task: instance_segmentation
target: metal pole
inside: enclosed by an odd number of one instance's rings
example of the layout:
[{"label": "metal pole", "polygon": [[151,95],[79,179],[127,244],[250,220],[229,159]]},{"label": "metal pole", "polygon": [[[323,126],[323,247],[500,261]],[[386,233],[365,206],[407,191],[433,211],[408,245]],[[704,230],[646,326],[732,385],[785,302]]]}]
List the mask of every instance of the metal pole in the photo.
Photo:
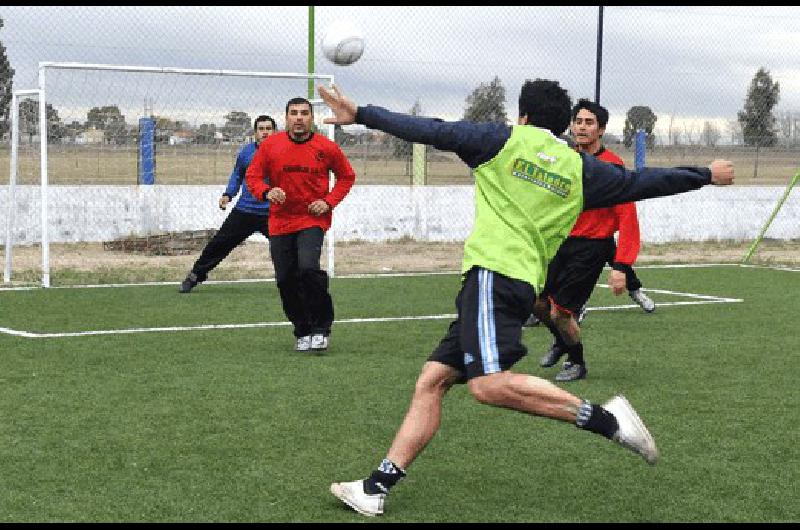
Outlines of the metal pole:
[{"label": "metal pole", "polygon": [[315,69],[315,31],[314,10],[314,6],[308,6],[308,72],[309,76],[308,81],[308,99],[310,100],[314,98],[314,80],[312,76]]},{"label": "metal pole", "polygon": [[11,139],[10,168],[8,194],[8,207],[6,232],[5,255],[4,282],[8,284],[11,280],[12,256],[12,239],[14,210],[17,173],[18,141],[18,117],[17,94],[12,92],[11,107]]},{"label": "metal pole", "polygon": [[603,6],[599,6],[597,37],[596,73],[595,103],[600,103],[600,91],[602,72],[602,52],[603,30]]},{"label": "metal pole", "polygon": [[50,272],[49,249],[48,224],[48,178],[47,155],[47,127],[46,104],[45,79],[45,72],[46,68],[40,65],[39,72],[39,88],[40,92],[39,103],[40,161],[41,185],[41,207],[42,239],[41,243],[42,247],[42,287],[50,287]]}]

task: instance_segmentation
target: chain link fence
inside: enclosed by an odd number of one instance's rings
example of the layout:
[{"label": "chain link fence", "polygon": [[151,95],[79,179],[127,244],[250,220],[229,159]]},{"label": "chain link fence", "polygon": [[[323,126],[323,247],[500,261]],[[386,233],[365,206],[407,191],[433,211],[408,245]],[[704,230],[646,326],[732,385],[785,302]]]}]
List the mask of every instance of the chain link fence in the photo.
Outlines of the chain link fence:
[{"label": "chain link fence", "polygon": [[[800,164],[800,83],[792,57],[800,13],[792,8],[613,6],[604,8],[600,101],[611,113],[604,142],[632,167],[635,155],[626,130],[648,129],[647,165],[705,165],[715,158],[728,158],[736,163],[738,185],[640,203],[644,258],[697,261],[720,256],[720,245],[738,259],[760,231]],[[225,216],[215,208],[254,116],[270,113],[282,126],[285,100],[308,93],[307,81],[290,82],[79,71],[48,77],[48,157],[51,210],[73,213],[51,219],[53,233],[70,233],[52,242],[55,282],[180,280],[200,249],[170,256],[148,256],[102,249],[104,240],[79,237],[91,223],[114,227],[124,216],[137,216],[145,234],[131,228],[129,237],[204,231],[217,228]],[[596,97],[598,6],[535,7],[364,7],[319,6],[315,8],[315,72],[334,75],[337,84],[355,101],[450,120],[464,118],[516,121],[518,89],[526,79],[557,78],[574,99]],[[308,7],[164,7],[8,6],[0,8],[0,39],[14,76],[4,76],[0,57],[0,103],[11,90],[38,88],[41,61],[272,72],[308,72]],[[457,269],[473,217],[472,173],[455,155],[430,149],[420,151],[379,132],[353,126],[336,130],[336,137],[357,172],[357,185],[335,214],[336,273]],[[22,220],[31,217],[28,233],[35,234],[39,170],[37,105],[21,100],[18,192],[12,205],[8,189],[10,148],[7,111],[0,105],[0,222],[15,215],[15,268],[18,278],[36,278],[37,236],[22,237]],[[325,61],[319,43],[327,25],[343,18],[362,28],[367,50],[357,63],[343,68]],[[272,274],[263,241],[250,241],[219,266],[212,278],[266,277]],[[769,244],[789,245],[778,261],[797,263],[800,207],[796,192],[790,195],[765,235]],[[140,118],[157,119],[154,193],[142,191],[138,141]],[[140,218],[173,208],[175,222]],[[662,251],[662,245],[689,249],[676,256]],[[636,109],[647,108],[654,119],[645,120]],[[103,211],[89,221],[81,211]],[[70,205],[57,200],[72,196]],[[717,250],[701,252],[704,244]]]}]

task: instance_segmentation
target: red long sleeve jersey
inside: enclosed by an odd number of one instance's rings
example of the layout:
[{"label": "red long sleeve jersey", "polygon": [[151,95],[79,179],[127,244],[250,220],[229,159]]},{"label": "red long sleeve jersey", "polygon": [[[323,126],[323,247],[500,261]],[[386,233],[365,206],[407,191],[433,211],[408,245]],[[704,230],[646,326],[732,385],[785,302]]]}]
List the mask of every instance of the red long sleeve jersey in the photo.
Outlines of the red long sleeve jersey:
[{"label": "red long sleeve jersey", "polygon": [[[615,232],[619,231],[616,254],[613,262],[629,265],[633,265],[637,257],[640,247],[640,234],[635,203],[629,202],[606,208],[586,210],[580,214],[569,236],[596,239],[602,239],[613,237]],[[619,156],[604,148],[593,155],[600,160],[619,165],[624,165],[624,161]]]},{"label": "red long sleeve jersey", "polygon": [[[305,142],[294,142],[285,131],[273,135],[262,141],[246,172],[245,178],[247,186],[254,197],[264,201],[266,193],[273,187],[281,188],[287,194],[284,204],[271,203],[269,211],[269,235],[285,235],[316,226],[326,231],[331,227],[333,209],[345,198],[355,181],[355,173],[347,158],[337,145],[322,135],[314,134]],[[332,208],[326,214],[315,216],[308,212],[308,205],[321,198]],[[329,170],[333,171],[336,181],[332,190],[328,190]]]}]

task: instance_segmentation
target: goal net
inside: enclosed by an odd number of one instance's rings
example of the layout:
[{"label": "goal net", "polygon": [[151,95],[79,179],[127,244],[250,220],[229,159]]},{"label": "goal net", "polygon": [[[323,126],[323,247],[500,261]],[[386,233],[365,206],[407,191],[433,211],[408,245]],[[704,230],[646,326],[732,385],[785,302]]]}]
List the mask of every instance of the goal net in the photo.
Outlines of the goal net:
[{"label": "goal net", "polygon": [[[4,282],[50,285],[117,283],[180,282],[233,206],[221,211],[217,204],[231,176],[239,150],[253,139],[253,122],[258,115],[270,115],[283,131],[286,101],[308,93],[309,78],[316,84],[333,82],[332,75],[58,63],[39,63],[39,90],[15,94],[13,133],[11,139],[9,184],[5,192]],[[233,251],[210,275],[208,279],[265,279],[273,276],[267,240],[257,233]],[[333,126],[322,124],[331,111],[318,100],[313,100],[316,131],[333,139]],[[333,273],[333,235],[328,232],[321,264]],[[41,120],[40,106],[46,109]]]}]

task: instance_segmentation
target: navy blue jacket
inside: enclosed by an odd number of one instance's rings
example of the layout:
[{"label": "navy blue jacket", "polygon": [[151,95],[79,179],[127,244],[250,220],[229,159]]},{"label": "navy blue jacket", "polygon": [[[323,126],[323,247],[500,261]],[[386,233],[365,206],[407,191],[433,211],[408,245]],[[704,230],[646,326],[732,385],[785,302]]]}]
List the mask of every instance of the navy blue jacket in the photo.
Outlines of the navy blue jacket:
[{"label": "navy blue jacket", "polygon": [[[410,142],[432,145],[438,149],[455,153],[472,169],[496,157],[511,135],[511,128],[501,123],[478,123],[466,121],[445,122],[439,119],[421,117],[392,112],[378,106],[369,105],[364,107],[358,107],[355,121],[370,128],[383,131]],[[583,177],[584,209],[607,207],[622,203],[675,194],[696,189],[711,183],[711,171],[703,167],[643,168],[637,171],[631,171],[619,166],[601,161],[586,153],[579,153],[583,159]]]}]

